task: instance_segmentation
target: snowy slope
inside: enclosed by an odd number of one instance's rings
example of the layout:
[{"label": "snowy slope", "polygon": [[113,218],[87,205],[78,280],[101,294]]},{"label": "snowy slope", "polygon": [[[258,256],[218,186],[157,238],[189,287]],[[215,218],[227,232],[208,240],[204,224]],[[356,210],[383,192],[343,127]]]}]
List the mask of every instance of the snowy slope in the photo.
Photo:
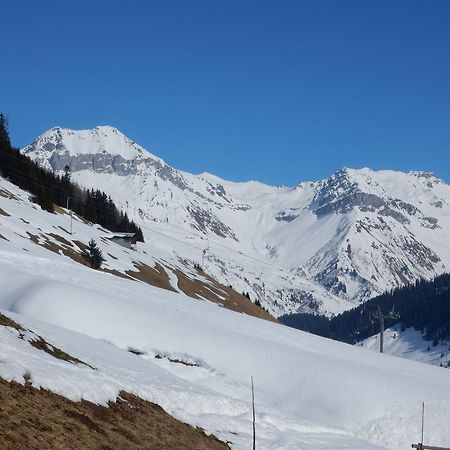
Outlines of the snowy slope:
[{"label": "snowy slope", "polygon": [[[449,353],[450,347],[450,343],[446,340],[435,342],[434,346],[432,341],[426,340],[421,332],[410,327],[402,331],[401,323],[385,330],[384,334],[383,347],[386,354],[414,360],[446,368],[450,367]],[[380,337],[379,333],[370,337],[355,345],[357,345],[369,350],[379,352]]]},{"label": "snowy slope", "polygon": [[233,183],[209,174],[194,175],[174,169],[158,158],[146,152],[115,129],[108,127],[99,127],[92,130],[76,131],[58,128],[49,131],[22,151],[47,167],[60,171],[69,163],[75,180],[82,185],[103,189],[135,220],[141,224],[144,232],[159,232],[164,242],[173,240],[173,251],[184,257],[187,242],[197,248],[197,259],[205,270],[225,284],[230,284],[258,299],[275,314],[303,311],[319,311],[326,314],[337,313],[390,288],[397,287],[421,277],[430,278],[447,270],[450,265],[450,187],[430,174],[344,169],[321,181],[304,183],[292,188],[268,186],[257,182]]},{"label": "snowy slope", "polygon": [[[81,253],[91,239],[94,239],[101,250],[105,261],[102,265],[103,271],[132,280],[145,282],[164,289],[187,294],[190,298],[211,300],[227,308],[270,320],[275,320],[266,311],[255,305],[248,299],[199,270],[195,267],[199,250],[190,243],[186,245],[174,239],[163,241],[164,235],[146,232],[147,244],[139,243],[136,249],[132,250],[123,247],[110,240],[112,233],[96,224],[92,224],[62,208],[57,208],[58,214],[42,213],[40,207],[29,201],[30,195],[0,178],[0,217],[4,218],[4,226],[0,228],[0,235],[4,246],[24,252],[30,252],[46,254],[50,250],[69,259],[84,264]],[[172,250],[175,242],[183,251],[183,258]],[[158,242],[158,248],[155,247],[154,242]]]},{"label": "snowy slope", "polygon": [[[33,385],[44,387],[73,399],[83,398],[102,403],[114,398],[123,389],[159,404],[176,417],[232,442],[232,449],[249,448],[251,440],[250,375],[255,378],[258,448],[264,449],[344,449],[407,448],[417,435],[421,401],[426,401],[429,414],[427,421],[430,440],[437,445],[448,443],[450,436],[450,381],[446,370],[364,350],[311,335],[276,324],[226,310],[211,302],[192,300],[184,295],[90,269],[65,256],[43,247],[29,238],[40,228],[46,236],[51,229],[57,234],[68,218],[65,214],[49,214],[28,202],[26,194],[0,178],[0,235],[0,310],[55,345],[94,368],[53,359],[48,355],[32,347],[11,328],[0,327],[0,376],[22,382],[24,373],[29,372]],[[105,253],[112,252],[115,258],[108,258],[107,263],[119,268],[130,263],[130,255],[98,239]],[[98,227],[76,221],[77,235],[82,239],[100,236]],[[155,257],[153,243],[142,244],[140,257]],[[168,357],[198,365],[193,367],[169,362]],[[129,353],[128,348],[139,350],[141,356]]]}]

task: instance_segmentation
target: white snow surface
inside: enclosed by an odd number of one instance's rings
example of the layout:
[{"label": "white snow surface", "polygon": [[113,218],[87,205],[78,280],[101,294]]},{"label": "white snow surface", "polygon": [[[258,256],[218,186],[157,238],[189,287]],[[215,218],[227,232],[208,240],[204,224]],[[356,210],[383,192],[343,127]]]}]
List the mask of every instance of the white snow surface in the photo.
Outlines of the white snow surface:
[{"label": "white snow surface", "polygon": [[[336,314],[384,291],[421,278],[429,279],[448,270],[450,265],[450,187],[430,173],[417,172],[373,171],[369,169],[342,169],[325,180],[301,183],[294,187],[272,187],[255,181],[234,183],[207,173],[195,175],[174,169],[111,127],[99,127],[92,130],[75,131],[58,128],[50,130],[22,151],[41,164],[60,173],[67,162],[73,167],[72,179],[85,187],[104,190],[134,220],[140,224],[145,234],[158,235],[153,245],[163,252],[169,247],[182,258],[196,259],[205,271],[223,283],[250,294],[277,316],[285,313],[318,311],[327,315]],[[119,161],[101,156],[118,154],[127,161]]]},{"label": "white snow surface", "polygon": [[[387,354],[448,368],[450,365],[449,357],[450,343],[446,340],[440,340],[435,342],[425,339],[424,334],[412,327],[406,327],[402,332],[402,326],[400,322],[399,324],[388,328],[384,331],[383,346],[383,351]],[[380,334],[378,333],[356,344],[368,350],[378,352],[380,345]]]},{"label": "white snow surface", "polygon": [[[384,355],[318,337],[283,326],[226,310],[208,301],[194,300],[183,295],[87,268],[62,255],[54,253],[32,242],[27,233],[57,242],[49,232],[72,239],[62,228],[68,229],[68,214],[49,214],[28,201],[28,195],[0,178],[0,295],[0,310],[54,345],[96,368],[95,369],[55,359],[18,338],[16,330],[0,326],[0,377],[23,382],[23,375],[28,372],[35,387],[44,387],[74,400],[84,399],[104,404],[123,389],[162,406],[167,412],[184,421],[232,442],[232,449],[248,449],[251,444],[251,409],[250,376],[255,379],[257,445],[258,449],[401,449],[419,440],[421,402],[425,401],[427,408],[426,438],[435,445],[448,445],[450,440],[450,378],[446,369]],[[105,233],[97,226],[74,221],[75,237],[85,243],[93,236],[102,248],[107,267],[123,270],[135,260],[158,261],[165,257],[167,266],[181,264],[177,256],[153,244],[161,235],[149,232],[149,243],[141,244],[135,253],[102,239]],[[190,367],[155,358],[156,354],[197,364],[199,367]],[[129,347],[144,353],[140,356],[128,352]],[[195,248],[199,241],[185,244]]]}]

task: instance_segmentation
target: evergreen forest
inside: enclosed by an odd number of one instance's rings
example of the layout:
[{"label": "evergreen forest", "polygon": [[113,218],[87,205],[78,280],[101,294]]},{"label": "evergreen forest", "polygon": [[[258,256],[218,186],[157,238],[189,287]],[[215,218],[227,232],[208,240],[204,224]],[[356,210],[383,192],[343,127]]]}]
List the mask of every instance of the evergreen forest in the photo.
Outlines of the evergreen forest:
[{"label": "evergreen forest", "polygon": [[66,166],[64,172],[61,176],[43,168],[11,145],[8,129],[8,124],[4,115],[0,113],[0,174],[14,184],[31,194],[31,200],[40,205],[42,209],[51,213],[55,212],[55,206],[65,207],[69,206],[72,211],[92,223],[97,223],[110,231],[121,232],[131,232],[137,234],[137,240],[143,242],[144,240],[141,228],[128,218],[127,214],[119,210],[111,198],[99,190],[85,189],[71,181],[71,174],[70,167]]},{"label": "evergreen forest", "polygon": [[367,301],[350,310],[330,318],[321,315],[307,314],[302,313],[282,316],[279,320],[289,326],[339,341],[353,344],[375,334],[380,332],[380,324],[377,318],[379,309],[385,317],[385,328],[401,323],[403,328],[412,327],[422,332],[425,339],[433,341],[433,345],[437,345],[440,340],[450,340],[450,274],[446,273],[436,277],[432,280],[418,280],[413,284],[390,291]]}]

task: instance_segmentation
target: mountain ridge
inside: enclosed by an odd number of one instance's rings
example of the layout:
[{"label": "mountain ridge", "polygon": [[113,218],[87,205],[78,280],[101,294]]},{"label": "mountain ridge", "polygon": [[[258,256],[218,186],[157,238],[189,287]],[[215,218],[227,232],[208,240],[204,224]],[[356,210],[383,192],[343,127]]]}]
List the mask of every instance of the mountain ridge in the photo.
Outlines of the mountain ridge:
[{"label": "mountain ridge", "polygon": [[[239,291],[247,291],[276,314],[307,309],[331,314],[343,299],[349,307],[386,290],[412,282],[419,278],[430,278],[445,271],[450,264],[450,220],[445,208],[450,205],[450,187],[434,175],[424,172],[373,171],[367,168],[358,169],[342,168],[328,178],[314,182],[303,182],[293,187],[274,187],[255,181],[235,183],[207,173],[196,175],[175,169],[133,142],[112,127],[99,127],[81,131],[52,129],[21,151],[44,166],[58,172],[67,164],[71,166],[73,180],[86,187],[100,188],[121,204],[131,217],[142,225],[193,243],[199,248],[199,261],[204,269],[225,284],[234,284]],[[94,136],[95,146],[89,147],[86,132]],[[261,264],[248,265],[248,257],[260,260]],[[120,145],[116,149],[114,138],[120,136]],[[124,142],[129,148],[125,151],[121,146]]]}]

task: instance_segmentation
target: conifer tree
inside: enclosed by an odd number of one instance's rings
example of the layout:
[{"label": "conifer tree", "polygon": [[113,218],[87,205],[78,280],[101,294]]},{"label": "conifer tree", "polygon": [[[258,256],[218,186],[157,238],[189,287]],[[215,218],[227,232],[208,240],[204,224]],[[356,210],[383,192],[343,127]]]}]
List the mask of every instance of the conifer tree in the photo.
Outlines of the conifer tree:
[{"label": "conifer tree", "polygon": [[8,122],[6,118],[3,114],[4,113],[0,113],[0,147],[1,149],[8,148],[11,146],[10,141],[8,129]]},{"label": "conifer tree", "polygon": [[105,260],[103,257],[102,253],[94,239],[90,239],[87,249],[83,251],[82,255],[84,259],[88,262],[91,268],[96,269],[100,269],[101,265]]},{"label": "conifer tree", "polygon": [[71,180],[71,170],[69,165],[67,163],[63,169],[64,173],[62,177],[62,180],[64,184],[69,184]]}]

